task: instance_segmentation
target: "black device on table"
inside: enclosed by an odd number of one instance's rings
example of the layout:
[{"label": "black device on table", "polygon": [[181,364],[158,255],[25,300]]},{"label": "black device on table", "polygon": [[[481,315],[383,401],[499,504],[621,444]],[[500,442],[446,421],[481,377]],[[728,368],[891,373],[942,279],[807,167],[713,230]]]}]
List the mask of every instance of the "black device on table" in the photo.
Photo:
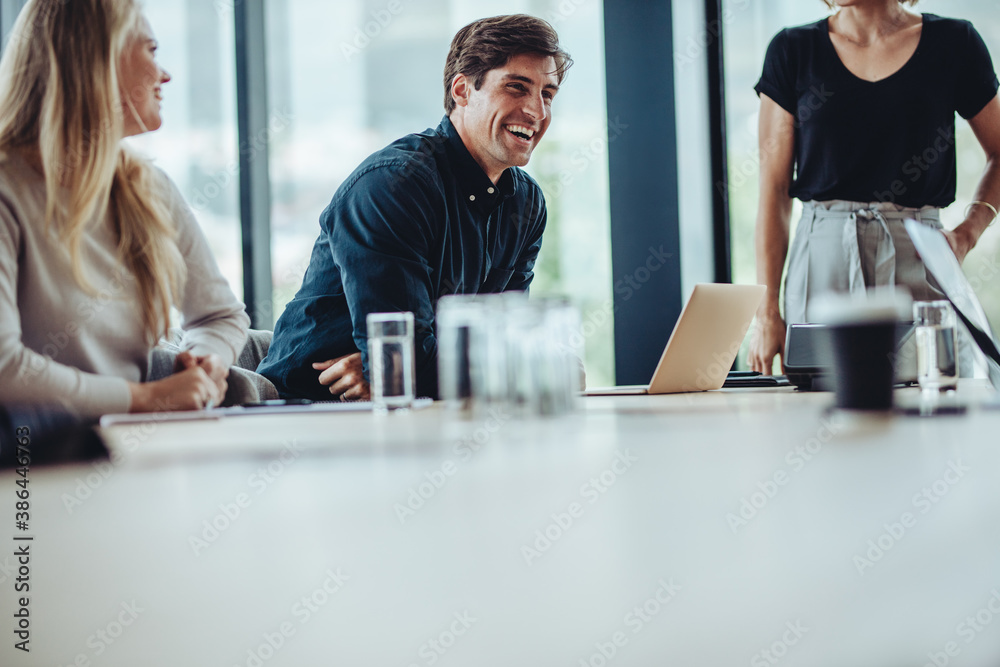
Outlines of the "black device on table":
[{"label": "black device on table", "polygon": [[[789,381],[801,390],[812,391],[832,389],[826,383],[833,367],[833,361],[826,340],[826,324],[792,324],[787,327],[784,358],[784,368]],[[896,383],[904,385],[912,384],[916,379],[915,351],[912,347],[914,328],[913,322],[899,322],[896,328],[896,350],[895,369]]]},{"label": "black device on table", "polygon": [[269,399],[258,402],[245,403],[241,406],[247,408],[270,407],[296,405],[309,405],[313,403],[313,401],[308,399],[295,398],[291,399]]},{"label": "black device on table", "polygon": [[765,387],[777,387],[792,386],[788,378],[783,375],[772,376],[766,375],[756,371],[730,371],[723,385],[723,388],[742,388]]}]

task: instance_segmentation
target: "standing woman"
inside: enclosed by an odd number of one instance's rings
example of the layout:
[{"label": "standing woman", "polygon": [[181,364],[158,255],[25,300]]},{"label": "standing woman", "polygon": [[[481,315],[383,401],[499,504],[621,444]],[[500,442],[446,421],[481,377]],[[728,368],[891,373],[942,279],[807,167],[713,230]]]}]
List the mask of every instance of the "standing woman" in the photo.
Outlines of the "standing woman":
[{"label": "standing woman", "polygon": [[[941,230],[939,210],[954,202],[956,189],[955,112],[968,120],[987,157],[987,166],[962,223],[952,231],[943,231],[960,262],[995,218],[1000,204],[1000,102],[997,97],[998,80],[985,44],[971,23],[907,10],[916,0],[823,0],[836,13],[818,22],[781,31],[770,43],[757,90],[761,103],[759,127],[761,183],[756,232],[757,281],[768,287],[749,352],[750,368],[770,374],[775,354],[783,354],[786,323],[811,322],[813,298],[826,291],[863,292],[869,287],[905,285],[916,299],[943,298],[931,282],[904,229],[903,220],[909,217]],[[779,289],[788,247],[792,196],[804,203],[790,255],[785,288],[784,319],[779,309]]]},{"label": "standing woman", "polygon": [[[86,418],[111,412],[204,408],[218,403],[225,393],[228,368],[245,342],[248,318],[217,268],[206,241],[179,192],[164,174],[123,145],[122,138],[159,128],[161,86],[171,79],[155,62],[156,41],[134,0],[29,0],[19,16],[0,65],[0,402],[62,403]],[[180,309],[186,334],[173,376],[144,384],[152,348],[168,327],[172,304]]]}]

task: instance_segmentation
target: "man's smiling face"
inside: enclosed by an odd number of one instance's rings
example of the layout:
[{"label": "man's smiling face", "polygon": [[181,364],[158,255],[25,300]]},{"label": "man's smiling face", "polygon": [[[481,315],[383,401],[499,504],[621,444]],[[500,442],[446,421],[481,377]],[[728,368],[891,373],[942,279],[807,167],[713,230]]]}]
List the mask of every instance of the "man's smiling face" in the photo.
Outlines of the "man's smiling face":
[{"label": "man's smiling face", "polygon": [[551,57],[534,54],[520,54],[512,57],[506,65],[487,72],[480,90],[476,90],[471,79],[462,74],[457,75],[452,84],[452,93],[457,106],[450,116],[467,148],[492,181],[496,182],[507,167],[527,165],[534,148],[542,138],[551,120],[551,105],[558,88],[555,59]]}]

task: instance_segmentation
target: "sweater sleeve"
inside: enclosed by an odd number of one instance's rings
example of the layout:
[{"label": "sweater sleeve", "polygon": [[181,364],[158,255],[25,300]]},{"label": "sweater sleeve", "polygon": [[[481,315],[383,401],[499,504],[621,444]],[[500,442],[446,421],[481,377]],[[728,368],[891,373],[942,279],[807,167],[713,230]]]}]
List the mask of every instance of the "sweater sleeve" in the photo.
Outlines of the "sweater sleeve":
[{"label": "sweater sleeve", "polygon": [[120,377],[91,374],[57,362],[52,358],[25,346],[22,340],[21,318],[18,301],[18,283],[22,257],[20,224],[8,206],[0,200],[0,403],[58,404],[87,419],[114,412],[127,412],[130,406],[130,393],[127,381]]},{"label": "sweater sleeve", "polygon": [[170,207],[178,230],[177,244],[187,267],[187,276],[182,294],[174,300],[183,317],[182,327],[184,334],[181,347],[197,355],[217,354],[226,365],[232,365],[245,345],[250,321],[243,304],[237,299],[220,271],[206,239],[191,210],[174,184],[162,171]]}]

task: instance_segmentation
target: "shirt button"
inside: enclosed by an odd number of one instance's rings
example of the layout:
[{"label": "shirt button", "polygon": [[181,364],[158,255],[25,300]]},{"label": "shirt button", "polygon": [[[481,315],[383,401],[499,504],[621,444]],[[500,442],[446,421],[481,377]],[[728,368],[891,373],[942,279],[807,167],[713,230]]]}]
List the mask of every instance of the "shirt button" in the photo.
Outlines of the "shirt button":
[{"label": "shirt button", "polygon": [[495,191],[496,190],[492,187],[491,187],[486,191],[490,194],[493,194]]},{"label": "shirt button", "polygon": [[469,198],[470,201],[475,201],[475,195],[470,195]]}]

